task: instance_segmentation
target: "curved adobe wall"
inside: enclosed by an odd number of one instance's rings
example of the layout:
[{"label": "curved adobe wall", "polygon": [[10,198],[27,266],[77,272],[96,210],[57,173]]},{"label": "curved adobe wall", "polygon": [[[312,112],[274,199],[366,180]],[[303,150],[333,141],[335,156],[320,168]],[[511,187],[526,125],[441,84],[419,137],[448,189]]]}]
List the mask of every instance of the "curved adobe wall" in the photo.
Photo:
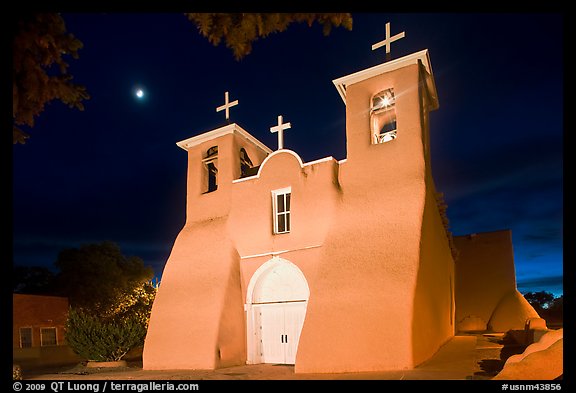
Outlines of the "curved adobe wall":
[{"label": "curved adobe wall", "polygon": [[488,324],[488,329],[497,332],[506,332],[509,330],[524,330],[528,319],[533,318],[539,318],[538,314],[535,310],[519,291],[515,289],[504,296],[503,296],[492,314]]},{"label": "curved adobe wall", "polygon": [[241,364],[245,361],[244,326],[243,306],[240,288],[239,257],[227,236],[225,230],[225,220],[221,218],[185,227],[178,236],[166,265],[163,276],[153,307],[143,354],[143,369],[212,369],[229,365]]}]

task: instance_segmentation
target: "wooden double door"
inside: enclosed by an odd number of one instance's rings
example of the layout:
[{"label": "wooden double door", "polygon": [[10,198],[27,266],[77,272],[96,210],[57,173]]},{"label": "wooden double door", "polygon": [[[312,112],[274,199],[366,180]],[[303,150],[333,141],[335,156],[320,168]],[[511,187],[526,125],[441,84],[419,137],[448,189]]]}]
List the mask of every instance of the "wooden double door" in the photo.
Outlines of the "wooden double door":
[{"label": "wooden double door", "polygon": [[259,341],[260,357],[262,363],[289,364],[295,364],[297,350],[306,312],[307,301],[291,301],[287,302],[278,302],[258,304],[253,304],[254,310],[256,330]]}]

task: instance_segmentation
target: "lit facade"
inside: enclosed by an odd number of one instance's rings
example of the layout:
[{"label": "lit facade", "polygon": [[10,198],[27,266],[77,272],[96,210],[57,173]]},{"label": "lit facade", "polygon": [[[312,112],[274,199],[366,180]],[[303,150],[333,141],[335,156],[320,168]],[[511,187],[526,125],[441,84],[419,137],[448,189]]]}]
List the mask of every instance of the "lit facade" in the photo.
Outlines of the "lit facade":
[{"label": "lit facade", "polygon": [[455,334],[454,263],[449,240],[438,205],[430,164],[428,113],[439,106],[427,49],[333,81],[346,106],[346,135],[347,157],[339,162],[330,156],[305,164],[294,150],[271,150],[235,123],[177,143],[188,153],[186,221],[169,256],[153,308],[143,354],[144,369],[211,369],[241,364],[272,363],[295,364],[295,372],[344,372],[407,369],[426,361]]}]

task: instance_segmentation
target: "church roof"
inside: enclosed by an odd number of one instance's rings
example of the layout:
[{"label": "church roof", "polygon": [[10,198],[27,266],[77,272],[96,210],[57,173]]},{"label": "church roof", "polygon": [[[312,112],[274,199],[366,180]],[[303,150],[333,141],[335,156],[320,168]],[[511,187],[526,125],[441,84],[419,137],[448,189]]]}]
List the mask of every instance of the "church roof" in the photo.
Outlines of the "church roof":
[{"label": "church roof", "polygon": [[235,123],[233,123],[217,129],[215,129],[210,131],[184,140],[177,142],[177,146],[187,151],[190,148],[205,142],[227,134],[236,133],[249,141],[269,154],[273,151],[245,130]]},{"label": "church roof", "polygon": [[429,92],[433,97],[437,99],[437,94],[435,86],[428,49],[425,49],[406,56],[386,62],[382,64],[333,80],[334,85],[346,105],[346,92],[347,86],[351,85],[381,74],[414,64],[418,64],[420,60],[430,75],[431,85],[431,91]]}]

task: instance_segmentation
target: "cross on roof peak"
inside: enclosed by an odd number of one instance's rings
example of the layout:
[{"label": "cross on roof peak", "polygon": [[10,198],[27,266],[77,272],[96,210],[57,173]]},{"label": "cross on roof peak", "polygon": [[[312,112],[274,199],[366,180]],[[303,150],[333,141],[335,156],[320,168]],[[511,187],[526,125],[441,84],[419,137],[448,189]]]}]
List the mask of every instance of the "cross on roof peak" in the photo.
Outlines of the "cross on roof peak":
[{"label": "cross on roof peak", "polygon": [[390,34],[390,22],[387,22],[385,27],[386,31],[386,38],[383,40],[377,43],[372,45],[372,50],[378,49],[379,48],[383,46],[386,46],[386,53],[389,57],[391,43],[405,37],[405,33],[404,31],[395,35],[391,37]]},{"label": "cross on roof peak", "polygon": [[270,132],[274,133],[278,132],[278,150],[284,149],[283,148],[283,130],[291,128],[291,124],[290,122],[286,123],[283,123],[283,119],[282,115],[278,115],[278,123],[277,125],[270,128]]},{"label": "cross on roof peak", "polygon": [[225,114],[226,120],[229,120],[229,109],[234,106],[238,105],[239,101],[238,100],[232,101],[234,102],[229,102],[229,93],[227,90],[225,93],[225,101],[224,105],[222,105],[216,108],[216,112],[220,111],[225,110]]}]

